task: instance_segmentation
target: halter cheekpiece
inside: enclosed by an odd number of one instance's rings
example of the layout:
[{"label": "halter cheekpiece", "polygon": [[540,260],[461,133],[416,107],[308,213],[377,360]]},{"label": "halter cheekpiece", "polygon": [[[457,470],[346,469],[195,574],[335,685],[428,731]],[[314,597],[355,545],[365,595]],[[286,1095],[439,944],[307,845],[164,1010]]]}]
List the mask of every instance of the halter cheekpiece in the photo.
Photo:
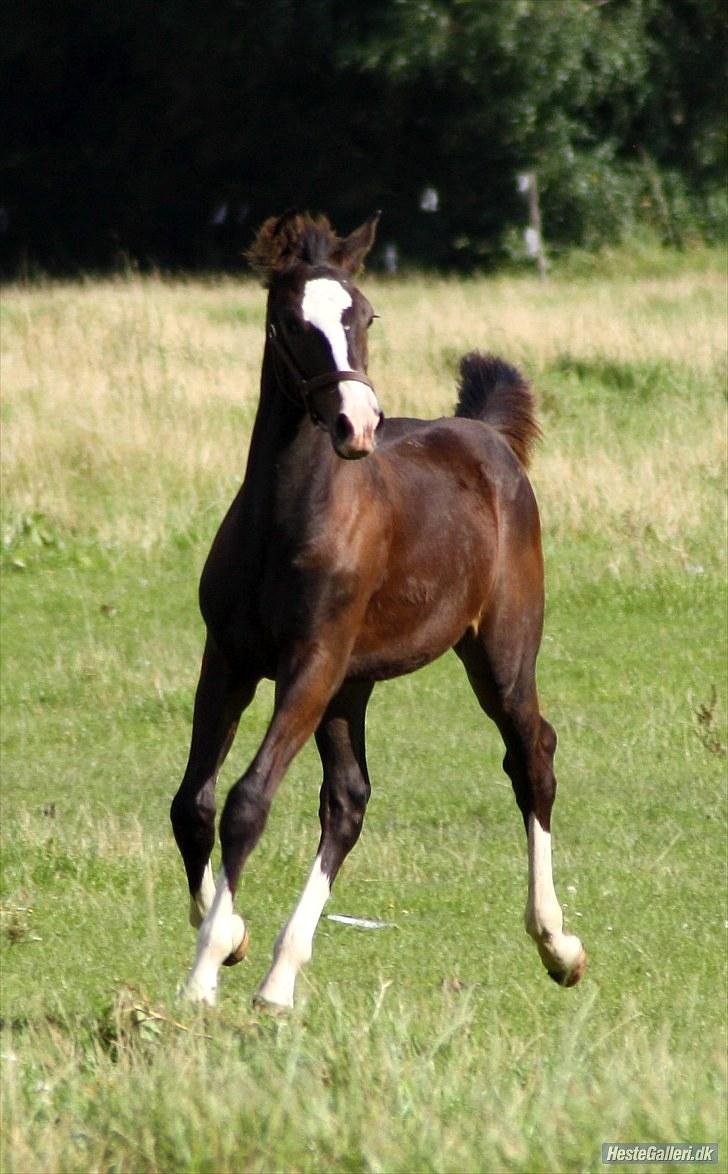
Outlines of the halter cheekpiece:
[{"label": "halter cheekpiece", "polygon": [[[295,380],[302,401],[307,411],[310,411],[308,400],[310,395],[322,388],[332,386],[341,381],[352,381],[359,382],[374,390],[373,384],[364,372],[352,370],[335,370],[307,378],[302,371],[287,345],[280,336],[274,323],[269,323],[266,332],[275,361],[281,360]],[[288,394],[283,384],[281,384],[284,394]]]}]

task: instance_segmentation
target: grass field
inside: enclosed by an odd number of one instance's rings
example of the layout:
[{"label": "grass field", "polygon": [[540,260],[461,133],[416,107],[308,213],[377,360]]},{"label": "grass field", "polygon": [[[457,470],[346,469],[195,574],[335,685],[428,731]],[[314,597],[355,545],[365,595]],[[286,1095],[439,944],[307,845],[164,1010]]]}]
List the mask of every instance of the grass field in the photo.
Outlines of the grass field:
[{"label": "grass field", "polygon": [[[253,937],[249,959],[224,975],[219,1008],[208,1015],[175,1003],[175,990],[194,952],[183,875],[168,823],[168,806],[184,766],[203,633],[195,602],[198,573],[219,519],[243,472],[262,347],[263,293],[249,280],[169,282],[152,278],[6,288],[2,300],[3,547],[2,634],[2,1170],[6,1172],[289,1171],[598,1171],[601,1141],[720,1142],[719,1169],[728,1169],[725,1123],[726,927],[725,260],[716,252],[637,262],[627,254],[562,269],[545,284],[520,276],[361,282],[383,319],[372,328],[370,368],[385,411],[437,415],[452,409],[457,357],[476,345],[522,366],[538,390],[545,436],[532,473],[542,510],[547,564],[547,625],[539,676],[545,712],[559,733],[554,869],[566,916],[589,950],[591,966],[581,986],[566,992],[550,983],[522,926],[526,876],[525,846],[496,731],[483,720],[454,657],[376,691],[369,712],[369,755],[374,791],[362,840],[342,871],[328,910],[392,923],[368,932],[323,919],[292,1017],[280,1021],[251,1012],[250,997],[267,967],[273,940],[299,892],[316,847],[319,768],[311,747],[293,763],[238,894]],[[220,782],[223,793],[256,750],[270,712],[271,689],[264,685],[246,716]]]}]

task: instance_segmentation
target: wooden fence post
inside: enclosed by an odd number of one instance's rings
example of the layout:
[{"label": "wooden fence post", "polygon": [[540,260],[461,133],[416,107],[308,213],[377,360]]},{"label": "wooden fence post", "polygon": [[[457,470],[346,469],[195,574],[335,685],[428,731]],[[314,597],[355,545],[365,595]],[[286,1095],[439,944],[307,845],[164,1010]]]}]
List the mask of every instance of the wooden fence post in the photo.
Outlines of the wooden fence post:
[{"label": "wooden fence post", "polygon": [[536,172],[530,171],[518,175],[517,180],[518,191],[525,197],[528,203],[529,217],[529,224],[524,233],[524,239],[528,256],[536,261],[539,274],[542,280],[546,279],[548,266],[543,243],[541,215]]}]

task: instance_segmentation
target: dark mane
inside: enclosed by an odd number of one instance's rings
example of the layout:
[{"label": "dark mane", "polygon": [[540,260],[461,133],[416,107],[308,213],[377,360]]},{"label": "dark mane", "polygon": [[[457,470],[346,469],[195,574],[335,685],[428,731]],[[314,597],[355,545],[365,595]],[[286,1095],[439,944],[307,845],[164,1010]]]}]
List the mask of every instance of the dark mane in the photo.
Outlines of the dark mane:
[{"label": "dark mane", "polygon": [[271,217],[264,222],[245,255],[249,264],[265,286],[269,285],[274,274],[287,271],[300,262],[314,266],[327,264],[342,245],[342,241],[334,231],[328,219],[324,216],[315,217],[307,213],[287,212],[281,217]]}]

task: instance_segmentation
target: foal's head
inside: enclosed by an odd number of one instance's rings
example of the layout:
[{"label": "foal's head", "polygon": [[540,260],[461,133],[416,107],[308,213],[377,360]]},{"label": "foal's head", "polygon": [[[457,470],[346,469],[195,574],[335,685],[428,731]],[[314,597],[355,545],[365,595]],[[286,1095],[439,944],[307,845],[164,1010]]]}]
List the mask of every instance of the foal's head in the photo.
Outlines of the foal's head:
[{"label": "foal's head", "polygon": [[264,222],[247,256],[269,291],[266,330],[278,383],[287,395],[298,398],[313,420],[328,432],[338,455],[351,460],[371,453],[382,414],[372,385],[367,378],[367,330],[374,316],[371,305],[351,281],[374,242],[378,213],[347,237],[339,239],[326,219],[291,213]]}]

